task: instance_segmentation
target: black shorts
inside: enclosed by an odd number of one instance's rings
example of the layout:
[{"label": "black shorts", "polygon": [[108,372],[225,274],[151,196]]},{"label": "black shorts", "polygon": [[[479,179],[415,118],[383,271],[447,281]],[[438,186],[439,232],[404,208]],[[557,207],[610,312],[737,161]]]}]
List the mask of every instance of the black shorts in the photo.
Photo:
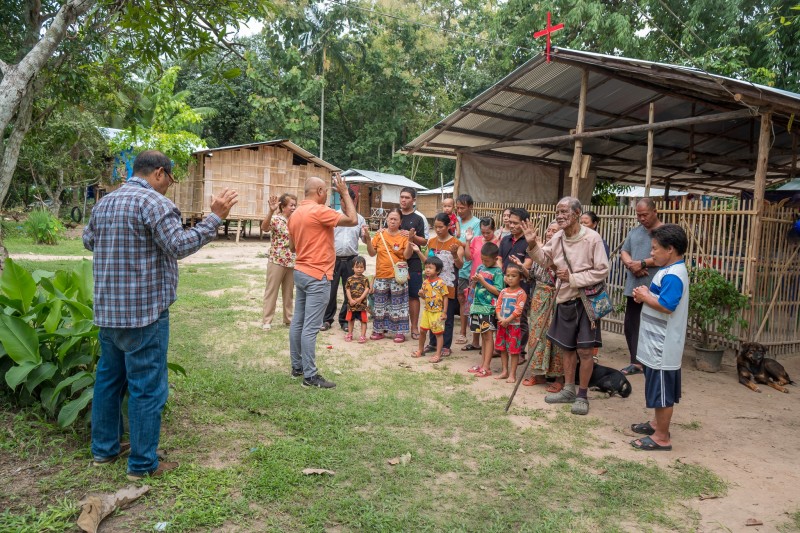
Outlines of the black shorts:
[{"label": "black shorts", "polygon": [[421,290],[423,281],[423,274],[420,272],[409,272],[408,289],[408,295],[409,299],[419,299],[419,291]]},{"label": "black shorts", "polygon": [[563,303],[557,304],[547,335],[550,340],[566,351],[574,351],[578,349],[589,349],[602,346],[601,333],[601,327],[598,320],[593,328],[583,304],[580,298]]},{"label": "black shorts", "polygon": [[488,331],[496,331],[497,327],[496,322],[496,315],[492,314],[470,314],[469,328],[471,332],[481,334]]},{"label": "black shorts", "polygon": [[462,297],[466,296],[465,295],[465,291],[469,288],[470,279],[466,278],[459,277],[457,287],[456,293]]},{"label": "black shorts", "polygon": [[679,402],[681,395],[681,370],[663,370],[653,369],[643,364],[645,379],[645,396],[647,408],[665,408],[670,407]]}]

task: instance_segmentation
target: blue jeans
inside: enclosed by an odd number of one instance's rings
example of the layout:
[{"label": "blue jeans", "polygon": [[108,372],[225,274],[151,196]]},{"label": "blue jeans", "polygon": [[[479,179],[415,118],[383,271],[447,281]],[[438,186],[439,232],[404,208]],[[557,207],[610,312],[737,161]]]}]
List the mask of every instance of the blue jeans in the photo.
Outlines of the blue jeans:
[{"label": "blue jeans", "polygon": [[100,328],[99,335],[101,354],[97,367],[92,406],[92,453],[95,458],[106,458],[118,455],[122,433],[122,403],[125,393],[129,392],[128,413],[130,430],[131,452],[128,461],[128,472],[134,474],[150,473],[156,470],[159,464],[156,452],[159,442],[162,411],[168,397],[167,352],[169,337],[169,311],[165,310],[154,323],[140,328]]},{"label": "blue jeans", "polygon": [[295,309],[290,329],[290,347],[291,365],[293,369],[303,369],[304,379],[310,379],[318,373],[315,363],[316,338],[322,324],[325,311],[328,304],[331,284],[326,275],[320,280],[299,271],[294,270],[295,298]]}]

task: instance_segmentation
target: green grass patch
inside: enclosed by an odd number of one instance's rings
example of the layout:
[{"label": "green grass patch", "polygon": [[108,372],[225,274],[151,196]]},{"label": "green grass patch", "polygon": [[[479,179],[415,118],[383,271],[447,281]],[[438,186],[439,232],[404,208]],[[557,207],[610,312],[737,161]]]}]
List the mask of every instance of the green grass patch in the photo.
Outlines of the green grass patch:
[{"label": "green grass patch", "polygon": [[[382,356],[377,343],[345,353],[334,350],[318,354],[321,373],[339,383],[335,391],[307,390],[289,376],[288,331],[280,327],[268,333],[260,331],[260,291],[247,288],[262,280],[261,270],[232,270],[221,265],[182,266],[178,300],[172,308],[169,358],[187,368],[187,377],[170,375],[172,386],[164,418],[161,446],[182,467],[165,477],[148,481],[153,490],[116,519],[131,531],[150,531],[156,522],[168,522],[170,531],[224,530],[234,527],[248,531],[542,531],[697,530],[700,520],[681,503],[703,494],[725,494],[725,483],[706,468],[676,461],[665,469],[648,460],[626,461],[610,455],[593,458],[582,451],[598,445],[592,431],[605,422],[594,417],[572,417],[565,408],[545,411],[515,408],[511,414],[535,419],[536,425],[522,430],[503,414],[503,401],[475,397],[463,376],[446,371],[422,373],[391,366],[378,371],[364,369],[363,359]],[[0,529],[33,527],[48,517],[56,524],[74,519],[60,499],[67,490],[77,498],[88,489],[113,490],[126,484],[124,463],[89,468],[88,435],[83,426],[64,434],[30,412],[13,413],[6,410],[0,420],[14,435],[0,435],[0,451],[6,459],[28,464],[49,463],[26,489],[0,488],[0,501],[8,504]],[[303,475],[305,467],[334,470],[335,476]],[[388,465],[388,459],[411,453],[408,464]]]},{"label": "green grass patch", "polygon": [[34,244],[33,240],[29,237],[18,235],[9,235],[2,241],[10,254],[58,255],[67,256],[91,256],[91,252],[85,249],[81,238],[60,238],[57,245],[38,244]]}]

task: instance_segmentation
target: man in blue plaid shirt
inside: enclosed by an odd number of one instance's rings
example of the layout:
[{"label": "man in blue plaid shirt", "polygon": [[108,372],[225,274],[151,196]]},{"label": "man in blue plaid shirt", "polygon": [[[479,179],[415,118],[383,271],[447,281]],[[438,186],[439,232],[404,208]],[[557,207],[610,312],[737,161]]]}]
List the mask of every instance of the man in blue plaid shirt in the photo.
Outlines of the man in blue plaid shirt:
[{"label": "man in blue plaid shirt", "polygon": [[[101,355],[97,367],[92,408],[92,452],[95,465],[111,463],[130,450],[128,462],[128,480],[135,480],[159,474],[177,467],[177,462],[159,462],[156,452],[160,436],[161,414],[168,396],[167,351],[169,336],[169,306],[175,301],[178,278],[177,260],[192,254],[214,238],[220,225],[237,201],[237,192],[225,188],[219,197],[212,197],[211,214],[193,228],[183,230],[180,211],[164,195],[173,182],[171,160],[159,151],[144,151],[135,158],[132,177],[122,187],[103,198],[93,209],[91,218],[83,233],[84,246],[94,253],[94,320],[99,329]],[[127,390],[131,445],[121,445],[122,427],[122,400]]]}]

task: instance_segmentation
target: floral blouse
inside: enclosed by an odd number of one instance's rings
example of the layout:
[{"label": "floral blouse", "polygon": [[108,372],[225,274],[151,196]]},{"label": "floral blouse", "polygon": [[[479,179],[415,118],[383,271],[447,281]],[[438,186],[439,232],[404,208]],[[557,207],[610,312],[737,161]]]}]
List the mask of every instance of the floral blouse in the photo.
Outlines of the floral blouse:
[{"label": "floral blouse", "polygon": [[271,244],[268,255],[268,261],[287,268],[294,268],[296,254],[290,250],[289,239],[288,221],[283,215],[274,214],[270,222],[270,236]]}]

